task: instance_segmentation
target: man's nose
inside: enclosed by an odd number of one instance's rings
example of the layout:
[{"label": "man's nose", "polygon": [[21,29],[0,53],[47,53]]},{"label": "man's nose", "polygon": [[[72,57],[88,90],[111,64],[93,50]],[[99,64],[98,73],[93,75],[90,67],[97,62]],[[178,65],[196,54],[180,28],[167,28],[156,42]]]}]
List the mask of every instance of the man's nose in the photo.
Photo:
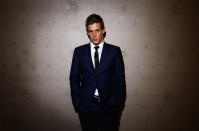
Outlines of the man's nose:
[{"label": "man's nose", "polygon": [[96,37],[96,32],[94,30],[93,35],[93,37]]}]

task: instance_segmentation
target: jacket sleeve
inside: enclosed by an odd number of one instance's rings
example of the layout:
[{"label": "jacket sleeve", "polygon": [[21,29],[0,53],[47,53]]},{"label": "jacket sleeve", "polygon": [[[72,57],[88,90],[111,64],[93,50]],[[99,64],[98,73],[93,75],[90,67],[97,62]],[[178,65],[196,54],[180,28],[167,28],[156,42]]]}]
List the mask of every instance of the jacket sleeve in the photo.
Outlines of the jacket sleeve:
[{"label": "jacket sleeve", "polygon": [[126,89],[125,74],[125,70],[124,63],[121,50],[122,49],[118,48],[115,61],[115,71],[117,83],[117,89],[118,99],[122,109],[123,109],[125,105],[126,95]]},{"label": "jacket sleeve", "polygon": [[79,60],[78,55],[77,49],[75,49],[74,52],[72,62],[70,73],[70,78],[69,76],[70,81],[71,95],[73,105],[76,112],[78,112],[78,98],[79,94],[80,84],[81,73]]}]

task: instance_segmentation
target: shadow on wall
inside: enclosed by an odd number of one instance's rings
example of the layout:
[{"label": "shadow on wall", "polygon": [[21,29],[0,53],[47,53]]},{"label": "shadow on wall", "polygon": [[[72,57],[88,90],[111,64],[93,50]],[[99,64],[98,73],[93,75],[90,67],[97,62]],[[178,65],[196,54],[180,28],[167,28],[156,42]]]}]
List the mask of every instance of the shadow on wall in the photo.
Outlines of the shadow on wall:
[{"label": "shadow on wall", "polygon": [[[39,47],[41,43],[36,43],[37,39],[34,38],[34,34],[35,26],[40,26],[41,22],[35,22],[34,16],[38,20],[39,14],[37,11],[38,8],[41,9],[41,7],[33,2],[25,3],[25,1],[5,1],[0,4],[1,13],[0,11],[0,81],[0,131],[12,131],[17,130],[24,131],[55,130],[63,131],[66,130],[76,130],[80,129],[80,125],[74,125],[75,122],[70,120],[70,117],[74,117],[66,111],[71,109],[67,107],[65,89],[61,89],[62,93],[54,90],[51,86],[56,86],[58,85],[49,82],[49,80],[46,80],[47,84],[43,84],[45,79],[40,72],[43,68],[42,62],[38,62],[34,56],[39,56],[34,50],[35,45]],[[63,96],[56,98],[56,96],[61,94]],[[52,96],[55,97],[52,101]],[[45,65],[48,66],[50,69],[50,65]],[[38,97],[42,95],[44,97]],[[32,24],[36,23],[36,25]],[[73,128],[76,127],[77,129]]]}]

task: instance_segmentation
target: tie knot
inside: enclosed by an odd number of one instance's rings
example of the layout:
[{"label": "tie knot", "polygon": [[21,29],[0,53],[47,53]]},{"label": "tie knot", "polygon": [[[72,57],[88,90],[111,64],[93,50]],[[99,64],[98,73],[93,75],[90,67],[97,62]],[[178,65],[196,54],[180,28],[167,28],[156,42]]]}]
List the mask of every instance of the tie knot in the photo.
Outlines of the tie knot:
[{"label": "tie knot", "polygon": [[95,48],[94,46],[95,50],[98,50],[99,46],[95,46]]}]

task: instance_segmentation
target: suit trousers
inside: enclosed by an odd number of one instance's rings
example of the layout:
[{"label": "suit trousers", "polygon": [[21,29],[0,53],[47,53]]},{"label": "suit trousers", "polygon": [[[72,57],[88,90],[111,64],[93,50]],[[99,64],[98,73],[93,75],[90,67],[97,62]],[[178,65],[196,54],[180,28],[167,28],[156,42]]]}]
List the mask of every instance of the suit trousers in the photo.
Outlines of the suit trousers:
[{"label": "suit trousers", "polygon": [[94,98],[93,101],[92,105],[89,112],[78,112],[81,125],[83,131],[119,131],[120,116],[120,111],[113,110],[105,111],[103,107],[99,101],[97,100],[99,99]]}]

